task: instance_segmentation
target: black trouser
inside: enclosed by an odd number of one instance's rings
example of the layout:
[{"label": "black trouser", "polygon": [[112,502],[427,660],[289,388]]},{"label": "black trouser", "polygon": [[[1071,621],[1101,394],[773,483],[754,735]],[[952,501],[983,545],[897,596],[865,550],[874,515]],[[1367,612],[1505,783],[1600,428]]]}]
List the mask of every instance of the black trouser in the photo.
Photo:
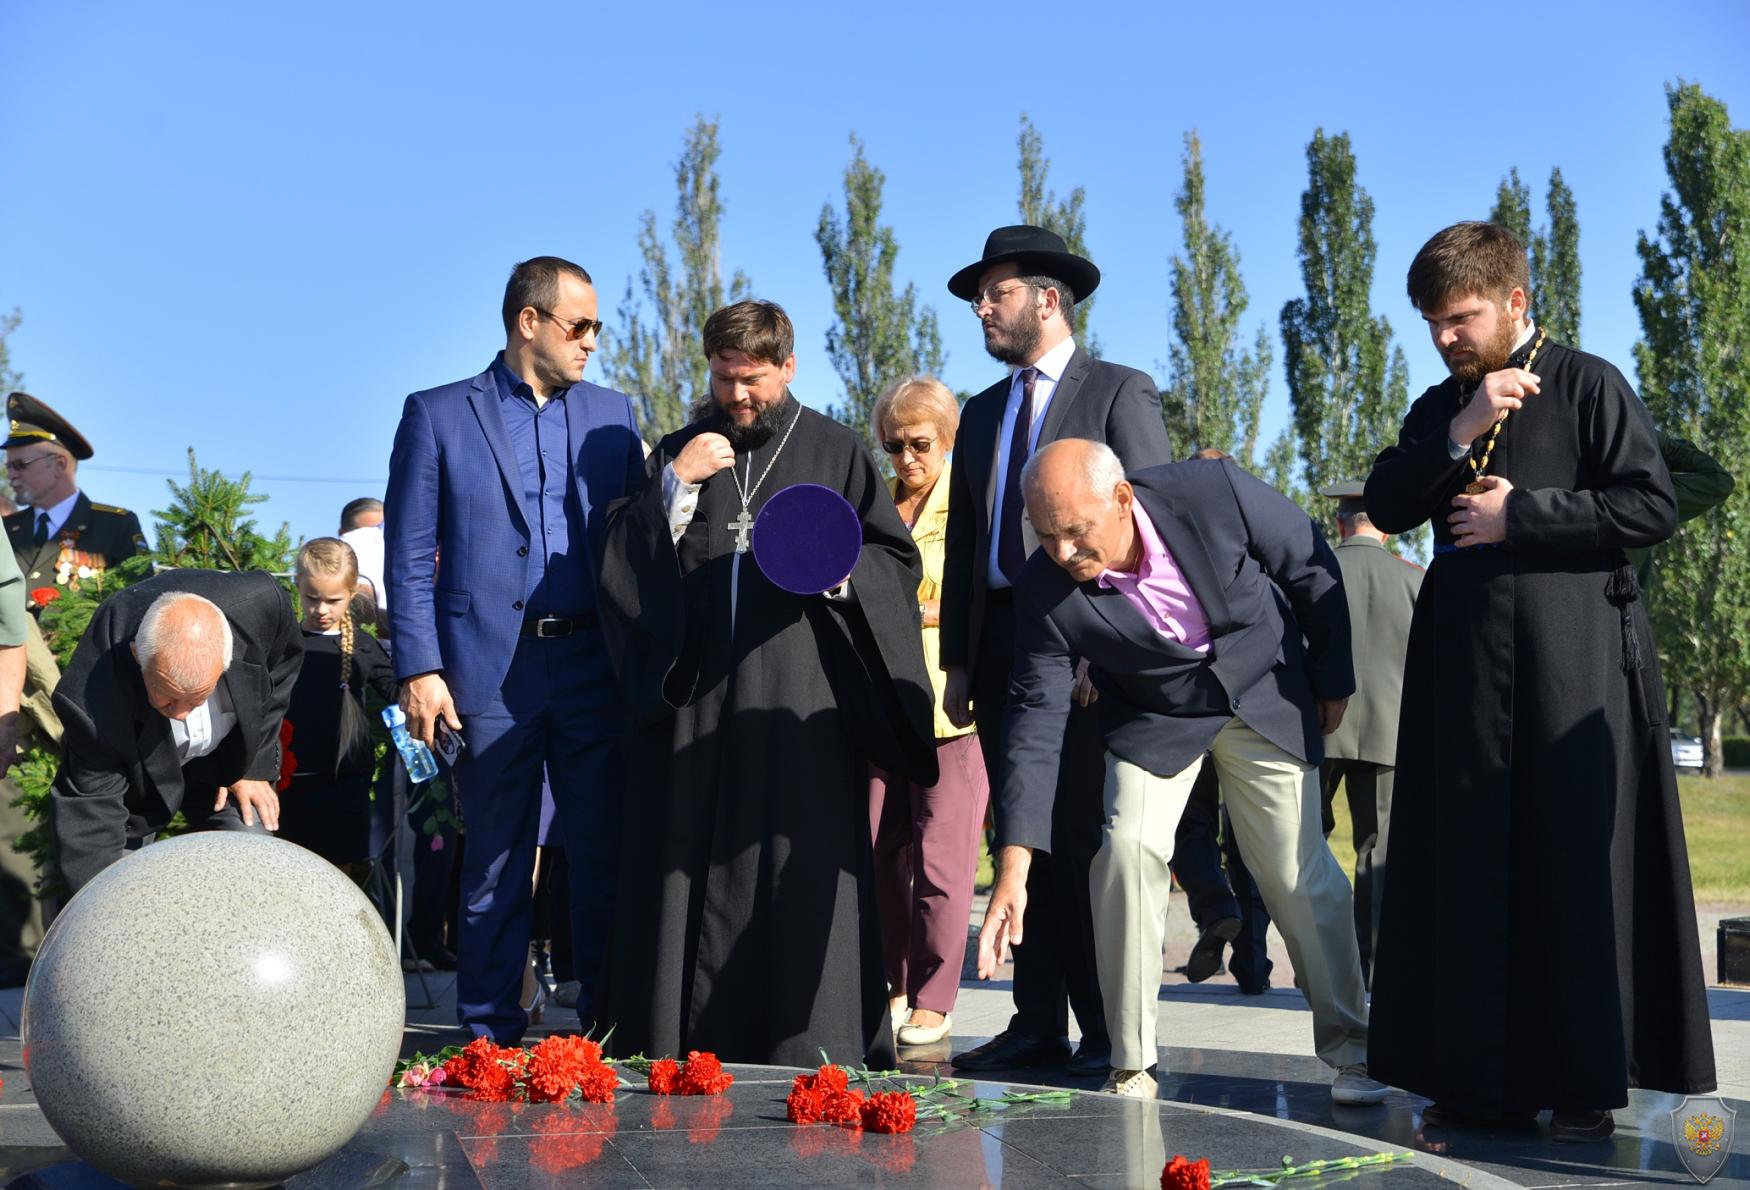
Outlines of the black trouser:
[{"label": "black trouser", "polygon": [[[1046,1037],[1067,1037],[1069,1009],[1073,1008],[1084,1041],[1106,1042],[1107,1032],[1095,961],[1088,869],[1100,846],[1104,820],[1105,743],[1093,709],[1074,707],[1066,731],[1054,804],[1051,853],[1034,853],[1028,879],[1024,942],[1014,948],[1013,997],[1017,1009],[1007,1028],[1013,1032]],[[1002,778],[1001,720],[1008,696],[1008,680],[1016,644],[1014,612],[1007,591],[993,592],[987,606],[972,693],[979,738],[994,792]]]},{"label": "black trouser", "polygon": [[1221,809],[1222,852],[1226,861],[1227,875],[1239,912],[1241,931],[1233,942],[1228,968],[1242,990],[1251,993],[1262,991],[1273,969],[1267,948],[1267,931],[1270,919],[1260,891],[1241,854],[1228,810],[1224,804]]},{"label": "black trouser", "polygon": [[[1175,835],[1173,870],[1187,896],[1190,912],[1201,935],[1222,918],[1238,918],[1242,929],[1233,942],[1228,968],[1244,991],[1261,990],[1273,967],[1267,953],[1266,933],[1269,920],[1261,895],[1242,858],[1225,807],[1221,804],[1218,775],[1214,765],[1204,758]],[[1228,869],[1222,870],[1225,855]]]},{"label": "black trouser", "polygon": [[1395,768],[1358,760],[1328,759],[1320,766],[1325,830],[1327,837],[1334,827],[1333,802],[1338,784],[1343,785],[1349,810],[1356,861],[1354,876],[1354,914],[1363,976],[1369,989],[1378,934],[1385,878],[1386,841],[1395,774]]}]

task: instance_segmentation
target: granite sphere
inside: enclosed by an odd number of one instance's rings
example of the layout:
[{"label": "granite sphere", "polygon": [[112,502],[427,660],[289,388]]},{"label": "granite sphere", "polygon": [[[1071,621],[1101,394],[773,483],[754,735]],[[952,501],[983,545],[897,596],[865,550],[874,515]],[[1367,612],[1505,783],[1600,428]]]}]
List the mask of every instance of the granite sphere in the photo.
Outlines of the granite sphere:
[{"label": "granite sphere", "polygon": [[304,848],[263,835],[208,831],[149,845],[104,870],[72,899],[47,932],[28,978],[21,1022],[25,1064],[37,1101],[52,1127],[78,1156],[113,1177],[136,1185],[243,1186],[275,1184],[326,1159],[355,1135],[387,1088],[402,1038],[406,996],[394,946],[378,912],[340,871]]}]

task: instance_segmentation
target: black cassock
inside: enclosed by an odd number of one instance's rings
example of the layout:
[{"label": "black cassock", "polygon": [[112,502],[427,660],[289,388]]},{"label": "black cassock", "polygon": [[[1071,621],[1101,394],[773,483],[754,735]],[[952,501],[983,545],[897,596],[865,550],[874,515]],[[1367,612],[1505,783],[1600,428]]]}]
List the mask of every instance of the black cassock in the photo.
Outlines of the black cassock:
[{"label": "black cassock", "polygon": [[1511,482],[1505,545],[1451,551],[1450,503],[1470,479],[1470,464],[1447,456],[1447,434],[1463,390],[1452,378],[1421,395],[1406,417],[1398,445],[1379,454],[1365,490],[1369,516],[1380,529],[1397,534],[1432,519],[1437,549],[1416,604],[1407,654],[1385,894],[1371,1009],[1369,1063],[1372,1077],[1467,1110],[1596,1109],[1625,1106],[1628,1085],[1686,1094],[1714,1090],[1715,1074],[1691,885],[1656,650],[1622,550],[1661,542],[1675,530],[1675,497],[1650,418],[1620,371],[1597,357],[1548,343],[1533,363],[1542,387],[1502,428],[1488,471]]},{"label": "black cassock", "polygon": [[[844,601],[785,593],[762,575],[752,550],[742,555],[731,630],[731,584],[741,500],[727,468],[704,482],[691,523],[673,545],[659,476],[687,442],[712,427],[701,422],[665,437],[653,452],[645,491],[615,512],[609,528],[601,596],[608,637],[634,718],[616,928],[607,981],[613,1052],[681,1056],[696,1048],[733,1061],[814,1066],[823,1047],[834,1061],[890,1064],[892,1040],[873,892],[867,773],[870,761],[932,784],[936,778],[931,689],[923,658],[917,597],[921,560],[866,447],[848,429],[787,397],[776,435],[751,455],[754,518],[769,497],[792,483],[819,483],[842,493],[863,517],[864,545]],[[748,486],[749,455],[739,453],[734,472]]]}]

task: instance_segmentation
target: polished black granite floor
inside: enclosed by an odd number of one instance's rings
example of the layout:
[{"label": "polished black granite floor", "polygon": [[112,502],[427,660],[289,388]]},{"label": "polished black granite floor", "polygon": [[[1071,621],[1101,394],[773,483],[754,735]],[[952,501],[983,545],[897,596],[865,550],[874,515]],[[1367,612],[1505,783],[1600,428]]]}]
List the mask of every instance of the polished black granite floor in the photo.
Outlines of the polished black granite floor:
[{"label": "polished black granite floor", "polygon": [[[765,1067],[732,1067],[738,1081],[722,1099],[662,1098],[629,1087],[613,1106],[476,1104],[448,1092],[389,1093],[351,1143],[330,1161],[287,1184],[296,1190],[373,1186],[465,1188],[885,1185],[948,1187],[1156,1187],[1162,1165],[1174,1154],[1208,1158],[1216,1169],[1270,1169],[1288,1155],[1302,1161],[1404,1149],[1416,1154],[1408,1164],[1350,1172],[1296,1185],[1353,1184],[1407,1190],[1453,1180],[1474,1187],[1691,1183],[1671,1146],[1668,1097],[1637,1095],[1612,1141],[1590,1146],[1553,1146],[1543,1132],[1447,1133],[1420,1127],[1421,1101],[1398,1093],[1376,1108],[1338,1108],[1329,1102],[1329,1071],[1314,1059],[1234,1052],[1165,1050],[1161,1099],[1152,1103],[1084,1093],[1066,1105],[1030,1105],[992,1112],[977,1123],[945,1128],[924,1123],[910,1136],[859,1134],[825,1125],[798,1129],[783,1118],[790,1072]],[[0,1186],[52,1190],[95,1190],[116,1185],[73,1160],[36,1109],[13,1042],[0,1044]],[[1711,1185],[1750,1186],[1750,1137],[1738,1136],[1731,1159]],[[980,1083],[975,1092],[992,1097],[1021,1082],[1093,1086],[1032,1070],[1017,1073],[1017,1084]]]}]

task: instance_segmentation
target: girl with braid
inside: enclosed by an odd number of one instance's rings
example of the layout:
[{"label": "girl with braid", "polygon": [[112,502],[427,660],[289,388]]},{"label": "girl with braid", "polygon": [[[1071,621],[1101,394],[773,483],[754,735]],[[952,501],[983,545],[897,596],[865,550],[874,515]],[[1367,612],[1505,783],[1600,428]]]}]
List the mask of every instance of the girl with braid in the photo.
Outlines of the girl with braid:
[{"label": "girl with braid", "polygon": [[395,701],[398,691],[390,660],[376,640],[356,625],[351,607],[359,576],[353,548],[335,537],[307,540],[296,557],[295,580],[302,609],[304,660],[281,734],[293,759],[280,785],[281,813],[279,837],[310,849],[362,881],[368,867],[370,827],[370,790],[375,755],[364,702],[367,685],[384,701]]}]

